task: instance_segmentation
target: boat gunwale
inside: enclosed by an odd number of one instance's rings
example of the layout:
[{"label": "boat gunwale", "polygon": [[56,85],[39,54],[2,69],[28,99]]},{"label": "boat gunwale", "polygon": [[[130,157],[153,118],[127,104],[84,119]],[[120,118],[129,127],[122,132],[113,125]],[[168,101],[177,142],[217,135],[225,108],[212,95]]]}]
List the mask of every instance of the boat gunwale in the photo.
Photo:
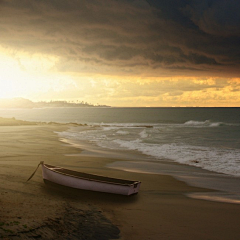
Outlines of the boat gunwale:
[{"label": "boat gunwale", "polygon": [[[128,186],[128,187],[133,186],[137,186],[141,183],[140,181],[130,180],[121,179],[108,177],[103,176],[99,175],[97,175],[89,173],[85,173],[64,168],[63,167],[55,166],[43,163],[43,167],[47,168],[50,171],[52,171],[59,174],[71,177],[88,181],[104,183],[109,184],[115,185]],[[58,171],[56,170],[58,169],[51,169],[51,167],[56,168],[57,168],[69,171],[75,173],[86,174],[92,176],[100,177],[108,179],[114,179],[124,181],[128,181],[133,183],[120,183],[111,181],[107,181],[91,178],[87,178],[74,175]]]}]

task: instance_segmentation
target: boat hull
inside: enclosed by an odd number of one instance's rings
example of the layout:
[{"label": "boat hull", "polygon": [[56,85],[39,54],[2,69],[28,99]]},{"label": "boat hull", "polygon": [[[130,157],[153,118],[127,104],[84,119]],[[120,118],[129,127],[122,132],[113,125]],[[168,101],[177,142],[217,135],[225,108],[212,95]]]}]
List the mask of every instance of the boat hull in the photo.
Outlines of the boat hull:
[{"label": "boat hull", "polygon": [[[54,183],[69,187],[78,189],[94,191],[110,193],[117,194],[126,195],[130,195],[138,193],[140,186],[141,182],[137,181],[134,182],[130,184],[123,184],[115,183],[104,181],[97,181],[93,179],[86,179],[74,176],[67,174],[63,174],[59,172],[58,173],[58,169],[63,169],[59,167],[51,168],[48,167],[44,164],[42,164],[42,169],[43,179]],[[93,175],[91,176],[95,176],[97,175]]]}]

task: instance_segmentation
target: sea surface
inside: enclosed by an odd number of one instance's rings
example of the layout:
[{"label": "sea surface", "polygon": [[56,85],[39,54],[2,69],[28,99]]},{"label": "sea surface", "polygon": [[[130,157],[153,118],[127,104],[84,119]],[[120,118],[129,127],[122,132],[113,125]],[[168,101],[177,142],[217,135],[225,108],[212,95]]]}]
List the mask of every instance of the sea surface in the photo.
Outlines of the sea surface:
[{"label": "sea surface", "polygon": [[59,134],[60,137],[68,140],[81,141],[86,141],[107,149],[124,150],[133,150],[138,151],[148,156],[157,161],[162,161],[177,162],[183,164],[192,165],[203,169],[235,176],[240,176],[240,108],[45,108],[41,109],[0,109],[0,117],[14,117],[18,119],[33,121],[55,122],[66,123],[72,122],[82,124],[87,124],[87,127],[75,127]]},{"label": "sea surface", "polygon": [[151,161],[158,162],[175,162],[233,176],[240,177],[240,108],[47,108],[43,109],[0,109],[0,117],[14,117],[22,120],[67,123],[73,123],[86,124],[87,126],[72,127],[68,130],[64,132],[58,133],[60,138],[69,141],[79,142],[84,141],[105,149],[109,149],[121,151],[132,150],[142,153],[148,156],[149,166]]}]

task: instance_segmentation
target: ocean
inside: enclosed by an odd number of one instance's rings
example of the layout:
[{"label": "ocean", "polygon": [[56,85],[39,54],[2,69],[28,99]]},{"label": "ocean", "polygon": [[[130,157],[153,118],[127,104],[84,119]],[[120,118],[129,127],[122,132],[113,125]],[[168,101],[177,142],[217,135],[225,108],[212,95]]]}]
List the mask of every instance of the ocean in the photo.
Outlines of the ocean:
[{"label": "ocean", "polygon": [[86,124],[87,126],[71,127],[66,131],[58,133],[60,139],[64,141],[78,143],[87,142],[106,150],[109,149],[117,151],[135,151],[144,154],[149,165],[156,169],[154,164],[158,163],[172,163],[174,162],[232,176],[240,177],[240,108],[94,108],[55,108],[33,109],[0,109],[0,117],[14,117],[21,120],[50,122]]}]

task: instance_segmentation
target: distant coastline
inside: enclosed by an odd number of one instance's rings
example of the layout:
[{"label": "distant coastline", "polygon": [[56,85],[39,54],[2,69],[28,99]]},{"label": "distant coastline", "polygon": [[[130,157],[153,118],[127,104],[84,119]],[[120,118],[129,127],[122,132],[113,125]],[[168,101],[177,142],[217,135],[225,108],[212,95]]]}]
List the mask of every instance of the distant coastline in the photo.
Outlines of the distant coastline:
[{"label": "distant coastline", "polygon": [[63,101],[50,101],[48,102],[44,101],[34,102],[28,99],[22,98],[13,98],[11,99],[0,99],[0,108],[52,108],[70,107],[68,108],[85,107],[109,107],[111,106],[103,105],[96,105],[92,104],[82,101],[73,102]]},{"label": "distant coastline", "polygon": [[0,117],[0,127],[3,126],[16,126],[33,125],[44,125],[61,126],[75,126],[73,127],[82,126],[88,126],[85,124],[80,124],[72,122],[67,123],[63,123],[53,122],[52,121],[48,122],[44,122],[38,121],[39,122],[33,121],[28,121],[16,119],[15,117],[9,118]]}]

